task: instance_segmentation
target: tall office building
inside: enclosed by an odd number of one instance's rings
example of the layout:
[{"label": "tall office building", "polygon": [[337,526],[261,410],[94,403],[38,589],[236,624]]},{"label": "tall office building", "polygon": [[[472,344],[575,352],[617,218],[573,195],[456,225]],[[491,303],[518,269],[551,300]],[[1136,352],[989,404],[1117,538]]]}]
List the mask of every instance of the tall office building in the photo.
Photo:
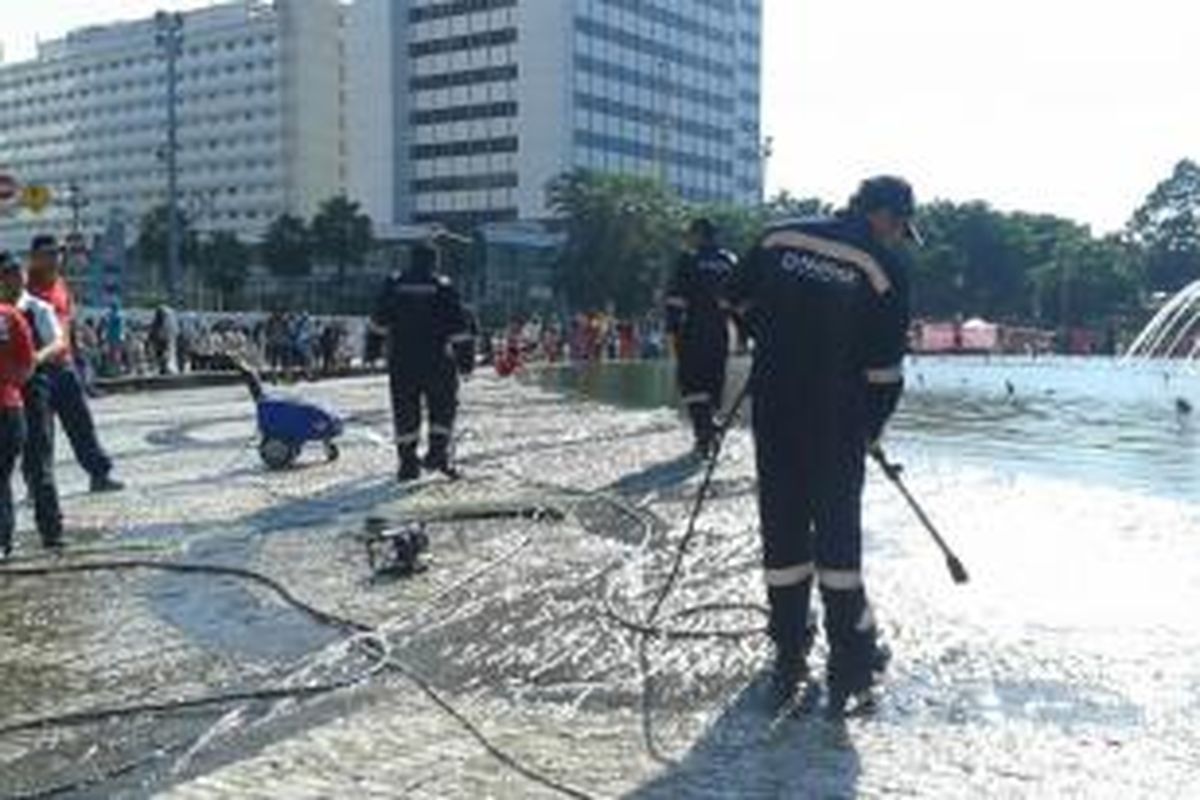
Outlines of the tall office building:
[{"label": "tall office building", "polygon": [[432,221],[466,224],[545,217],[545,184],[573,167],[663,177],[688,201],[756,204],[763,194],[759,115],[761,0],[355,0],[349,29],[351,192],[382,225]]},{"label": "tall office building", "polygon": [[[228,230],[254,240],[280,212],[310,215],[322,200],[346,189],[346,173],[343,8],[337,0],[240,0],[184,14],[178,72],[178,155],[180,206],[198,230]],[[0,66],[0,170],[27,184],[45,184],[53,190],[57,201],[39,217],[26,212],[0,216],[0,247],[24,248],[34,230],[69,231],[77,214],[84,235],[100,232],[113,209],[123,212],[133,233],[142,214],[166,201],[167,86],[165,53],[157,42],[154,19],[78,29],[62,39],[41,44],[36,59]]]}]

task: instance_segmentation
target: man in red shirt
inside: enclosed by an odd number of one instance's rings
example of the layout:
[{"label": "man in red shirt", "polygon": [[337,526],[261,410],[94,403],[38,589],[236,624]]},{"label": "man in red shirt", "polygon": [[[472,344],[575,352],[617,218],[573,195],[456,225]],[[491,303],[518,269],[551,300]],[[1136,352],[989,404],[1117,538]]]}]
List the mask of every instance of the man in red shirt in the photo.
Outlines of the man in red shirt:
[{"label": "man in red shirt", "polygon": [[[87,404],[83,384],[72,365],[69,349],[46,370],[50,386],[50,406],[60,419],[77,460],[90,477],[90,488],[92,492],[114,491],[124,488],[122,483],[111,477],[112,461],[99,443],[93,419]],[[69,335],[74,311],[71,293],[59,270],[60,252],[55,237],[42,234],[34,237],[31,245],[28,287],[30,293],[53,306],[63,330]]]},{"label": "man in red shirt", "polygon": [[[0,286],[0,562],[7,560],[11,553],[15,519],[11,484],[12,472],[25,444],[25,423],[23,408],[22,388],[32,373],[34,365],[34,345],[30,330],[22,314],[14,307],[20,291],[15,293]],[[0,272],[8,269],[15,261],[7,251],[0,251]]]},{"label": "man in red shirt", "polygon": [[33,371],[22,387],[25,437],[21,456],[23,476],[32,505],[37,529],[44,546],[52,550],[61,550],[63,539],[63,521],[54,474],[54,413],[50,405],[51,383],[54,367],[68,350],[67,338],[52,307],[26,291],[26,277],[22,266],[10,258],[0,269],[0,296],[7,298],[17,297],[15,305],[28,326],[33,346]]}]

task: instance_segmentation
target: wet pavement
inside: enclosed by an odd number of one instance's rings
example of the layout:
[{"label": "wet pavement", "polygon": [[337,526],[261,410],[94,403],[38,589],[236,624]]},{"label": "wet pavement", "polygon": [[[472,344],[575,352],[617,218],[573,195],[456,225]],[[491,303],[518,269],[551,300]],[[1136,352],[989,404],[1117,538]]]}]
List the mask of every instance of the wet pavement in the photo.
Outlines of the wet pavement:
[{"label": "wet pavement", "polygon": [[[1021,372],[1025,410],[997,412],[993,396],[1004,380],[992,365],[978,365],[966,379],[928,367],[901,414],[890,444],[913,486],[973,572],[969,586],[955,587],[925,535],[882,478],[873,475],[867,488],[868,584],[896,657],[874,716],[832,724],[815,712],[775,721],[763,710],[762,669],[770,653],[762,627],[752,449],[744,429],[731,434],[678,589],[662,608],[664,625],[714,637],[645,641],[613,620],[643,618],[665,577],[701,476],[676,413],[656,405],[668,388],[661,376],[606,375],[642,406],[626,409],[524,383],[479,376],[466,384],[458,455],[466,479],[453,484],[432,476],[406,489],[396,485],[383,380],[357,378],[302,387],[352,417],[339,461],[328,464],[314,446],[295,471],[265,473],[254,448],[252,408],[244,391],[232,387],[107,398],[94,405],[128,491],[118,495],[88,496],[82,473],[64,457],[58,469],[77,552],[59,563],[41,559],[23,509],[18,567],[139,560],[247,568],[274,579],[304,603],[376,630],[365,637],[316,620],[264,585],[228,575],[175,574],[144,567],[44,577],[0,577],[0,731],[31,719],[95,709],[335,682],[353,686],[306,699],[252,699],[46,725],[0,736],[0,796],[137,797],[551,797],[568,790],[594,797],[1200,797],[1200,619],[1199,501],[1180,490],[1198,458],[1172,452],[1193,435],[1176,420],[1149,411],[1130,424],[1124,401],[1085,407],[1092,426],[1073,446],[1043,419],[1083,408],[1060,377]],[[367,515],[428,522],[429,569],[409,579],[371,579],[360,534]],[[1104,471],[1108,420],[1147,453],[1119,451],[1120,474]],[[1084,450],[1051,459],[1032,458],[1042,437]],[[463,721],[528,774],[489,752]],[[603,398],[589,378],[573,388]]]}]

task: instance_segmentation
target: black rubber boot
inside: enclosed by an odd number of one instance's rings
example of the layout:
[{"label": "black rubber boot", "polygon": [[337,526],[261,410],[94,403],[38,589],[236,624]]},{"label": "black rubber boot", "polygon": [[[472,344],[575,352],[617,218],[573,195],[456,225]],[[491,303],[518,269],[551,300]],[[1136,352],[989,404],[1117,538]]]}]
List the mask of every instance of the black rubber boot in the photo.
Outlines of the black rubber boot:
[{"label": "black rubber boot", "polygon": [[812,581],[809,579],[787,587],[767,587],[770,612],[768,631],[774,644],[775,657],[772,675],[770,705],[774,711],[780,710],[793,702],[799,687],[808,677],[807,655],[812,645],[813,638],[809,623],[810,596]]},{"label": "black rubber boot", "polygon": [[459,472],[451,465],[449,455],[449,441],[447,437],[437,435],[430,438],[429,449],[422,463],[425,469],[439,472],[454,481],[459,478]]},{"label": "black rubber boot", "polygon": [[711,405],[707,403],[695,403],[688,406],[689,415],[692,423],[695,443],[695,453],[702,458],[709,458],[714,455],[717,432]]},{"label": "black rubber boot", "polygon": [[877,629],[863,588],[845,591],[822,588],[822,598],[825,609],[825,628],[830,650],[827,668],[828,716],[838,718],[846,714],[848,705],[852,700],[860,707],[870,702],[870,692],[880,674],[884,672],[890,659],[890,652],[878,642]]},{"label": "black rubber boot", "polygon": [[403,445],[398,447],[399,465],[398,476],[398,481],[402,483],[412,481],[418,479],[421,473],[421,466],[416,453],[416,447],[412,445]]}]

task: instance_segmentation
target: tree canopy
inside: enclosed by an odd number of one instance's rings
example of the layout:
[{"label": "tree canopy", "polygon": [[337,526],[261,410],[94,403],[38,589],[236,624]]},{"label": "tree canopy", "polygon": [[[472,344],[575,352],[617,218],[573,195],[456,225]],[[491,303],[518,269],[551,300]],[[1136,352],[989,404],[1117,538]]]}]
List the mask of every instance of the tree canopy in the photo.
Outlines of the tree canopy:
[{"label": "tree canopy", "polygon": [[289,214],[283,214],[273,220],[268,228],[262,244],[263,263],[270,272],[278,276],[293,277],[301,277],[309,275],[312,269],[312,236],[309,228],[303,219]]},{"label": "tree canopy", "polygon": [[374,245],[373,228],[371,218],[362,212],[359,204],[350,200],[344,195],[337,195],[323,202],[310,224],[312,244],[315,255],[325,261],[336,265],[339,283],[344,280],[347,266],[362,266]]},{"label": "tree canopy", "polygon": [[[1097,237],[1087,226],[1055,215],[1000,211],[981,201],[934,201],[918,208],[917,219],[926,243],[911,253],[914,315],[942,318],[980,316],[1003,321],[1051,326],[1078,325],[1104,326],[1145,316],[1145,301],[1153,292],[1172,291],[1200,277],[1200,166],[1185,159],[1147,197],[1122,233]],[[550,204],[568,236],[560,262],[560,283],[572,308],[601,308],[611,300],[621,314],[649,309],[679,246],[686,219],[703,214],[717,223],[721,245],[744,254],[765,226],[785,219],[828,214],[835,209],[821,200],[782,193],[759,207],[689,206],[655,180],[578,171],[563,176],[550,187]]]}]

